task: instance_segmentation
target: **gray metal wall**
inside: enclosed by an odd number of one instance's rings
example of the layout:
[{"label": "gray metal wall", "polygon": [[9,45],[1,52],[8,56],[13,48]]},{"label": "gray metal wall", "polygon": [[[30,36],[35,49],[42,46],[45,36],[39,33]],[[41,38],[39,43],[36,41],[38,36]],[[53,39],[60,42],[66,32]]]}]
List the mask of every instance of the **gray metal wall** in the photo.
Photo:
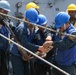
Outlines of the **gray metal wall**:
[{"label": "gray metal wall", "polygon": [[[8,0],[6,1],[10,1],[9,2],[11,5],[11,11],[12,12],[8,13],[14,16],[15,16],[16,8],[16,3],[19,2],[23,1],[22,6],[19,10],[19,12],[20,12],[24,13],[25,9],[25,5],[31,1],[35,1],[39,3],[38,4],[40,7],[40,13],[45,15],[47,17],[48,21],[48,25],[52,24],[53,21],[56,14],[57,13],[61,11],[66,11],[68,5],[72,3],[76,4],[76,0],[23,0],[25,1],[21,0]],[[52,3],[50,7],[48,4],[49,2],[49,4]],[[16,22],[16,20],[12,20],[14,21],[15,24]],[[51,6],[52,6],[52,7],[51,8]]]}]

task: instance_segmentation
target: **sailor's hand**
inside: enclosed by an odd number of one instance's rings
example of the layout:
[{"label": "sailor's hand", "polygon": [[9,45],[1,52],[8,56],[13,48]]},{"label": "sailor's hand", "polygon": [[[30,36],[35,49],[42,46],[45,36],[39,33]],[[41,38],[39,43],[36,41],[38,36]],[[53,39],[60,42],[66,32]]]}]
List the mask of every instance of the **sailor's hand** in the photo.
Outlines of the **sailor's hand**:
[{"label": "sailor's hand", "polygon": [[30,54],[29,54],[24,50],[23,49],[21,53],[22,55],[22,59],[25,61],[29,60],[28,59],[29,56],[30,58]]},{"label": "sailor's hand", "polygon": [[26,61],[30,60],[31,56],[31,54],[28,54],[28,56],[22,55],[22,59],[25,61]]},{"label": "sailor's hand", "polygon": [[43,58],[46,57],[47,53],[37,51],[35,54]]},{"label": "sailor's hand", "polygon": [[48,52],[48,49],[44,48],[43,46],[39,46],[39,47],[38,51],[46,53]]},{"label": "sailor's hand", "polygon": [[47,36],[46,39],[46,41],[51,41],[52,39],[52,37],[51,36]]},{"label": "sailor's hand", "polygon": [[53,41],[46,41],[43,45],[43,47],[47,49],[51,47],[52,47],[52,45]]}]

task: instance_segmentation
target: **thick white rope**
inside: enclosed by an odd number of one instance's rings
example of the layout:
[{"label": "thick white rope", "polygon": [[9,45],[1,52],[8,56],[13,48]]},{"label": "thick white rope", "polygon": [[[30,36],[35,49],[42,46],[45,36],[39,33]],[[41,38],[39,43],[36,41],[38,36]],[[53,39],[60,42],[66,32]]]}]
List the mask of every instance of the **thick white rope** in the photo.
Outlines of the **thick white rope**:
[{"label": "thick white rope", "polygon": [[61,72],[66,75],[70,75],[70,74],[61,69],[49,62],[39,56],[35,54],[29,50],[25,48],[19,44],[15,42],[1,34],[0,35],[0,36],[11,42],[16,45],[20,47],[24,50],[31,54],[37,58],[43,61],[49,65],[53,67]]}]

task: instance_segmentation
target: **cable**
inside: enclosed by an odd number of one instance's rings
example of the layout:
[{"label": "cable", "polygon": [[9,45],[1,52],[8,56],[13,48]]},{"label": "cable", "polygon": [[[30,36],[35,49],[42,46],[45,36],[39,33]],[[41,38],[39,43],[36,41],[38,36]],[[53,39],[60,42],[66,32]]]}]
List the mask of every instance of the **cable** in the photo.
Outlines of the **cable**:
[{"label": "cable", "polygon": [[76,36],[71,34],[64,33],[60,32],[57,32],[56,30],[42,26],[40,26],[40,25],[29,22],[23,19],[17,18],[13,16],[1,13],[0,14],[14,19],[27,23],[28,23],[32,25],[40,27],[48,30],[56,33],[61,34],[65,36],[72,37],[76,39]]},{"label": "cable", "polygon": [[64,71],[51,63],[47,61],[39,56],[35,54],[29,50],[25,48],[19,44],[15,42],[1,34],[0,35],[0,36],[11,42],[16,45],[20,47],[24,50],[31,54],[37,58],[43,61],[49,65],[53,67],[66,75],[70,75],[70,74]]}]

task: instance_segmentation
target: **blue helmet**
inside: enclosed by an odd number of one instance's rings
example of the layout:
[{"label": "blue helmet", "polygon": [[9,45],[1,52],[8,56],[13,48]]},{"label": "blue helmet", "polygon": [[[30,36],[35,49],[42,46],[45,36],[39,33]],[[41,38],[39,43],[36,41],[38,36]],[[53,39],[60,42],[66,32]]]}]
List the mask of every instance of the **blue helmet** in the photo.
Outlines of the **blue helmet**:
[{"label": "blue helmet", "polygon": [[9,5],[8,1],[0,1],[0,8],[1,8],[7,11],[10,11],[10,3]]},{"label": "blue helmet", "polygon": [[68,13],[64,12],[59,12],[55,17],[55,21],[54,19],[55,23],[55,27],[57,28],[62,27],[65,23],[69,21],[70,17]]},{"label": "blue helmet", "polygon": [[41,26],[47,23],[47,19],[44,15],[40,14],[39,15],[39,22],[37,24],[41,25]]},{"label": "blue helmet", "polygon": [[38,12],[33,8],[29,8],[31,9],[26,10],[24,14],[27,19],[31,22],[34,23],[38,23],[39,19],[38,16]]}]

